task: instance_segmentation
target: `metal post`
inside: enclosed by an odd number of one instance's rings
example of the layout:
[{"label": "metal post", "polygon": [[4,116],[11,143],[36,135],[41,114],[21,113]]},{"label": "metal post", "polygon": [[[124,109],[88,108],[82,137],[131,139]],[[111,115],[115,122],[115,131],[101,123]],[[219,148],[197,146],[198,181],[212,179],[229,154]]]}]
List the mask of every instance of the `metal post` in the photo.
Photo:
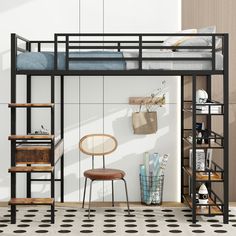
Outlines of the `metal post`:
[{"label": "metal post", "polygon": [[[31,76],[29,75],[27,75],[26,82],[27,99],[27,103],[31,103],[31,88],[32,90],[31,83]],[[29,107],[27,107],[27,113],[26,122],[27,122],[26,126],[27,130],[27,134],[31,133],[31,108]],[[27,198],[31,198],[31,173],[27,173],[26,175],[27,189]],[[27,164],[27,166],[31,166],[31,164]]]},{"label": "metal post", "polygon": [[192,141],[192,176],[192,222],[195,223],[196,223],[196,75],[193,75],[192,78],[192,138],[193,136]]},{"label": "metal post", "polygon": [[114,207],[114,181],[112,179],[112,207]]},{"label": "metal post", "polygon": [[[64,144],[64,76],[61,76],[61,87],[60,85],[61,90],[60,94],[61,96],[60,102],[61,108],[61,112],[60,110],[61,116],[61,138],[63,141],[63,146]],[[60,182],[61,186],[61,202],[64,202],[64,152],[63,155],[61,157],[61,184]]]},{"label": "metal post", "polygon": [[139,64],[139,70],[142,70],[142,35],[139,35],[139,62],[138,60]]},{"label": "metal post", "polygon": [[[211,100],[212,100],[212,94],[211,90],[212,86],[212,79],[211,75],[207,75],[206,78],[206,88],[208,96],[208,99]],[[209,105],[209,111],[207,117],[207,123],[206,127],[208,131],[211,131],[212,129],[212,118],[211,120],[212,116],[209,114],[211,114],[211,110],[210,112],[211,107]],[[212,185],[211,181],[207,182],[206,184],[208,191],[211,194],[208,196],[212,197],[211,188],[212,190]],[[209,180],[211,176],[210,173],[209,171],[209,173]],[[206,153],[205,154],[206,156]]]},{"label": "metal post", "polygon": [[229,179],[228,174],[229,176],[229,159],[228,161],[229,155],[229,105],[229,75],[228,68],[229,64],[228,60],[229,58],[228,52],[229,48],[228,41],[228,34],[224,34],[224,66],[223,83],[224,113],[224,122],[223,126],[224,140],[224,210],[223,214],[224,214],[223,218],[225,218],[223,220],[225,224],[228,224],[229,210],[229,188],[228,183]]},{"label": "metal post", "polygon": [[[16,103],[16,53],[17,43],[16,36],[15,34],[11,34],[11,103]],[[16,133],[16,108],[11,107],[11,135],[17,134]],[[11,172],[11,198],[15,198],[16,196],[16,173]],[[16,165],[15,156],[16,146],[16,142],[13,140],[11,140],[11,165],[12,167]],[[15,205],[11,205],[11,223],[14,224],[16,223],[16,207]]]},{"label": "metal post", "polygon": [[58,49],[58,44],[57,40],[58,38],[56,34],[54,36],[54,71],[57,71],[58,67],[58,51],[57,53]]},{"label": "metal post", "polygon": [[[55,219],[55,211],[54,213],[55,207],[55,170],[54,168],[51,174],[51,197],[54,201],[52,205],[51,206],[51,222],[54,223]],[[54,104],[55,102],[55,76],[51,76],[51,103]],[[51,109],[51,135],[54,135],[55,129],[54,125],[55,121],[55,107],[54,105]],[[54,138],[52,139],[51,140],[51,166],[53,166],[54,167],[55,163],[54,164],[55,146],[55,142]]]},{"label": "metal post", "polygon": [[183,112],[184,106],[184,76],[181,76],[181,197],[180,195],[182,204],[184,201],[184,196],[183,198],[184,192],[184,173],[183,169],[184,165],[184,140],[183,142],[184,134],[184,110]]}]

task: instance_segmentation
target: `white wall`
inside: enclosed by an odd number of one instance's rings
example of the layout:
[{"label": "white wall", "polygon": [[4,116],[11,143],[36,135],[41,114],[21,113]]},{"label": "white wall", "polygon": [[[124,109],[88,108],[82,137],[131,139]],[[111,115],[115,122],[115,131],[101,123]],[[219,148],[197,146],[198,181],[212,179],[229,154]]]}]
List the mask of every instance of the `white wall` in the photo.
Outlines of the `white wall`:
[{"label": "white wall", "polygon": [[[83,186],[84,182],[83,171],[91,166],[91,159],[78,152],[78,140],[84,135],[89,133],[102,132],[113,134],[118,139],[119,147],[112,157],[107,158],[108,167],[124,169],[127,173],[130,201],[136,201],[140,200],[138,169],[139,165],[142,161],[142,154],[146,151],[165,153],[171,153],[166,172],[164,197],[164,201],[178,201],[180,196],[180,167],[179,136],[179,80],[174,77],[166,77],[168,89],[166,105],[158,110],[158,123],[159,129],[157,135],[137,136],[133,135],[131,127],[131,118],[132,109],[127,103],[129,96],[146,96],[161,85],[162,77],[86,77],[65,77],[65,201],[77,201],[82,199]],[[55,32],[173,32],[180,29],[180,0],[151,0],[147,1],[143,0],[50,0],[14,0],[1,3],[0,10],[0,31],[1,35],[0,52],[0,109],[1,115],[0,132],[0,144],[2,161],[0,167],[0,200],[9,200],[10,180],[7,171],[10,164],[9,142],[7,138],[10,131],[10,114],[6,104],[10,101],[10,33],[15,32],[31,39],[52,39]],[[49,100],[49,78],[33,78],[33,101],[43,102]],[[93,200],[107,200],[111,198],[110,183],[97,183],[94,188],[93,195]],[[33,116],[33,128],[37,128],[43,121],[48,127],[49,114],[45,111],[34,111]],[[50,186],[43,184],[33,184],[34,196],[45,196],[49,194]],[[25,80],[22,76],[18,81],[18,101],[25,101]],[[125,201],[122,183],[115,184],[116,200]],[[18,183],[18,195],[22,197],[25,193],[24,175],[20,175]],[[21,111],[19,115],[18,132],[24,132],[25,122],[25,114]],[[101,166],[101,162],[97,159],[97,166]]]}]

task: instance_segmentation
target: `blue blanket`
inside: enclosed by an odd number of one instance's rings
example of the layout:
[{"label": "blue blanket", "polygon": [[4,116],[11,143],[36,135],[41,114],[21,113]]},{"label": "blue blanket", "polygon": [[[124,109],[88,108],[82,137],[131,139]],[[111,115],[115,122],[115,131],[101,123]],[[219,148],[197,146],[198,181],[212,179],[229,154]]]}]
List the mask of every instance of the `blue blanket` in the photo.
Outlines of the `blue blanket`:
[{"label": "blue blanket", "polygon": [[[26,52],[24,53],[20,53],[17,57],[17,70],[54,70],[54,52]],[[126,70],[126,64],[124,60],[111,61],[107,60],[97,61],[69,61],[69,69],[72,70]],[[80,58],[78,57],[99,58],[103,57],[110,58],[123,58],[123,52],[99,51],[89,51],[85,52],[70,52],[69,57],[74,57]],[[58,52],[58,70],[65,70],[65,60],[66,56],[65,52]]]}]

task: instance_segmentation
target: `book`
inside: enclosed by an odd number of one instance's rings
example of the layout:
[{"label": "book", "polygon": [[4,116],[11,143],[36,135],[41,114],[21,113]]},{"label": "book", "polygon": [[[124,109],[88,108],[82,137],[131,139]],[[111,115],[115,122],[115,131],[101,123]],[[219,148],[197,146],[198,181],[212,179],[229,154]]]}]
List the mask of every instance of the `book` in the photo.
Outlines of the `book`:
[{"label": "book", "polygon": [[210,171],[212,168],[212,157],[213,149],[207,149],[207,156],[206,157],[207,167]]},{"label": "book", "polygon": [[[205,171],[205,153],[204,149],[197,149],[196,152],[196,170],[199,171]],[[189,167],[192,168],[194,167],[192,165],[193,161],[193,156],[192,149],[190,149],[189,152]]]}]

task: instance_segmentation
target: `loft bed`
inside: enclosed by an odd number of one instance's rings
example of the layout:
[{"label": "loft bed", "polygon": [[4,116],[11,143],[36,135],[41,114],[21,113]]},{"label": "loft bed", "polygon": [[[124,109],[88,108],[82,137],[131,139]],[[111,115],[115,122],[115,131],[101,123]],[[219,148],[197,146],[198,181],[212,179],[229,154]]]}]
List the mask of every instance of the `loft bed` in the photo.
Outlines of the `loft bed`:
[{"label": "loft bed", "polygon": [[[11,145],[11,180],[11,201],[11,222],[16,223],[16,205],[35,204],[51,205],[51,222],[54,223],[54,180],[60,181],[61,191],[61,201],[64,202],[64,159],[63,150],[64,128],[64,76],[181,76],[181,161],[181,200],[187,202],[192,209],[192,221],[196,223],[196,215],[210,215],[215,214],[224,216],[224,223],[228,223],[228,34],[191,33],[172,34],[168,33],[154,34],[95,34],[59,33],[54,35],[54,40],[29,40],[16,34],[11,34],[11,102],[9,106],[11,110],[11,134],[9,138]],[[196,203],[196,184],[197,180],[196,161],[196,152],[193,152],[193,168],[191,174],[193,180],[192,187],[193,199],[186,198],[185,194],[186,186],[183,180],[185,159],[183,141],[186,137],[183,123],[185,102],[190,103],[184,99],[184,79],[186,75],[192,77],[192,90],[196,92],[196,84],[197,76],[204,76],[207,80],[207,91],[211,99],[211,81],[212,75],[223,75],[223,92],[224,104],[222,104],[224,119],[224,135],[222,148],[224,148],[224,187],[224,202],[212,190],[210,194],[211,200],[205,211],[199,213],[199,207]],[[46,200],[31,200],[31,181],[37,181],[31,177],[31,173],[27,173],[27,198],[22,200],[16,200],[16,173],[15,169],[17,162],[17,147],[22,144],[26,145],[30,143],[34,144],[37,138],[37,146],[40,142],[45,143],[44,136],[32,137],[31,132],[31,109],[45,107],[51,108],[51,130],[50,135],[54,137],[55,133],[54,115],[55,93],[55,80],[58,76],[60,80],[60,118],[61,122],[60,127],[61,134],[56,144],[53,137],[50,143],[50,156],[47,160],[53,168],[60,158],[61,164],[61,179],[55,179],[54,171],[51,171],[51,178],[46,180],[51,182],[51,198]],[[31,104],[31,76],[50,76],[51,86],[51,99],[49,104]],[[20,107],[25,107],[27,111],[27,135],[16,135],[16,110]],[[25,104],[17,104],[16,99],[16,85],[17,75],[26,75],[27,98]],[[184,44],[167,45],[165,38],[181,37],[188,39],[206,38],[210,43],[206,45],[200,44]],[[192,92],[192,128],[196,126],[196,93]],[[193,136],[192,145],[193,150],[197,149],[195,136]],[[56,155],[57,143],[60,143],[60,153]],[[211,128],[211,119],[207,119],[207,123]],[[57,155],[57,162],[54,161]],[[221,46],[217,46],[219,41]]]},{"label": "loft bed", "polygon": [[[207,74],[223,74],[224,66],[227,61],[226,53],[227,49],[225,47],[227,34],[190,34],[186,33],[178,34],[167,34],[161,34],[54,34],[54,40],[36,41],[31,41],[14,34],[12,36],[12,62],[17,74],[46,75],[145,75],[180,75]],[[188,38],[192,37],[197,38],[207,37],[212,41],[211,45],[203,46],[193,45],[195,46],[181,46],[177,45],[173,46],[166,45],[163,39],[166,37],[184,37]],[[222,43],[220,49],[216,48],[216,42],[220,39]]]}]

